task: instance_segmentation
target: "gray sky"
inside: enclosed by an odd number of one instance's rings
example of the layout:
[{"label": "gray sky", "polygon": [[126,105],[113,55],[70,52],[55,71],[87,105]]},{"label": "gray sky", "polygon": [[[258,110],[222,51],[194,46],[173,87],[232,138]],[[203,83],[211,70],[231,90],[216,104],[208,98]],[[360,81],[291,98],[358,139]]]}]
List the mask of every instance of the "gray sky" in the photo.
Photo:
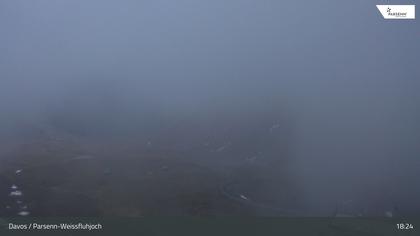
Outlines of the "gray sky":
[{"label": "gray sky", "polygon": [[[36,1],[2,0],[0,4],[0,102],[3,124],[9,125],[12,120],[29,120],[41,117],[52,107],[68,106],[66,101],[79,97],[81,104],[88,95],[92,104],[112,95],[129,109],[142,111],[143,107],[172,116],[183,114],[223,114],[234,109],[251,111],[266,108],[285,107],[294,120],[295,130],[292,154],[294,158],[298,175],[308,183],[308,188],[324,189],[335,182],[376,184],[397,176],[402,181],[413,184],[420,167],[420,66],[420,26],[417,20],[385,21],[374,6],[384,2],[363,0],[347,1],[260,1],[252,0],[104,1],[54,1],[40,0]],[[391,1],[396,4],[415,1]]]}]

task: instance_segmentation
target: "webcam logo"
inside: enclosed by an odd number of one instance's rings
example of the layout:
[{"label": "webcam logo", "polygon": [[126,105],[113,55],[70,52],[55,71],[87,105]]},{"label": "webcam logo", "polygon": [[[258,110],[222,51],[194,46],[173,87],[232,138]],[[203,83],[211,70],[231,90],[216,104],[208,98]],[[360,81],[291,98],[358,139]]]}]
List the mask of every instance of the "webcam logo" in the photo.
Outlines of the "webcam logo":
[{"label": "webcam logo", "polygon": [[377,7],[384,19],[415,19],[415,5],[377,5]]}]

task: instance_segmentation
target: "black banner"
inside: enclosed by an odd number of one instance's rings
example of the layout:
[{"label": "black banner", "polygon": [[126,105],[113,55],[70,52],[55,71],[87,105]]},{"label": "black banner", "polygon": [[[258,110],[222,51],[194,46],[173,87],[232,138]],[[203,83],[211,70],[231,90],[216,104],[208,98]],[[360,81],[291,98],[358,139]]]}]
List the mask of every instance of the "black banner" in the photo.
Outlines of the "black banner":
[{"label": "black banner", "polygon": [[156,217],[134,218],[27,218],[1,219],[0,235],[122,235],[139,235],[198,236],[219,236],[223,235],[254,236],[267,235],[271,236],[287,235],[315,235],[319,236],[340,235],[371,236],[398,235],[419,235],[420,219],[376,218],[289,218],[267,217],[246,218],[236,217],[200,218],[184,217]]}]

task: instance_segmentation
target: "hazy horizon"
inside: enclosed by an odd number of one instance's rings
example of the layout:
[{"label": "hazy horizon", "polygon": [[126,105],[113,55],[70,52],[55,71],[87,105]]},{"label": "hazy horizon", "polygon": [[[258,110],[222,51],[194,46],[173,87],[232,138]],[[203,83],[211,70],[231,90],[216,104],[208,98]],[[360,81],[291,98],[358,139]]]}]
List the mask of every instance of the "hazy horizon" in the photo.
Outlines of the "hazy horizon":
[{"label": "hazy horizon", "polygon": [[[420,213],[418,201],[420,190],[417,181],[420,168],[420,108],[419,25],[417,21],[385,21],[374,6],[380,1],[367,2],[360,0],[349,2],[258,1],[244,0],[188,1],[49,1],[0,1],[0,136],[3,141],[0,160],[20,159],[26,154],[10,153],[25,143],[38,141],[39,132],[53,132],[59,140],[77,140],[79,150],[97,150],[118,139],[118,146],[153,147],[158,156],[161,150],[172,150],[198,158],[190,161],[217,171],[244,165],[264,169],[266,165],[280,169],[271,177],[273,182],[290,179],[290,184],[296,185],[301,205],[309,205],[323,213],[331,211],[338,202],[366,201],[361,205],[384,201],[387,208],[378,207],[384,214],[396,205],[415,215]],[[173,153],[166,151],[163,156],[178,156]]]}]

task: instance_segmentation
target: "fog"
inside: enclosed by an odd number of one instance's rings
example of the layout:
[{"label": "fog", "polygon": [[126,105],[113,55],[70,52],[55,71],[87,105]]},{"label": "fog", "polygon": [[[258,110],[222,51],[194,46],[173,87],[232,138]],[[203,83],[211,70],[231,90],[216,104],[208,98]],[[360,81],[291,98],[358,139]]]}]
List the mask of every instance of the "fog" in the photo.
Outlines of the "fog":
[{"label": "fog", "polygon": [[[60,151],[50,155],[56,158],[67,158],[68,149],[78,149],[77,154],[89,154],[100,160],[101,152],[118,162],[123,155],[117,154],[120,147],[129,147],[125,155],[165,155],[176,161],[178,155],[189,156],[184,162],[211,169],[215,176],[242,176],[269,174],[270,186],[259,190],[261,195],[271,195],[275,198],[288,190],[283,185],[291,186],[296,202],[287,205],[300,210],[298,215],[319,215],[332,214],[337,205],[351,203],[356,208],[370,208],[372,215],[382,215],[397,208],[402,215],[420,214],[418,175],[420,168],[420,108],[419,25],[416,20],[385,21],[375,7],[380,1],[367,2],[361,0],[342,2],[321,0],[313,2],[295,1],[254,1],[248,0],[180,1],[0,1],[0,123],[2,175],[8,175],[16,165],[9,168],[6,160],[18,160],[26,168],[39,157],[37,145],[42,146],[50,133],[61,142]],[[259,207],[259,200],[247,205],[250,196],[243,193],[243,205]],[[145,210],[143,214],[183,214],[159,209],[150,213]],[[106,213],[112,215],[139,215],[136,213],[116,210]],[[253,209],[256,215],[276,214]],[[131,161],[122,161],[122,173]],[[34,200],[34,215],[41,204]],[[153,150],[148,154],[138,154],[139,150]],[[115,173],[117,181],[126,181]]]}]

